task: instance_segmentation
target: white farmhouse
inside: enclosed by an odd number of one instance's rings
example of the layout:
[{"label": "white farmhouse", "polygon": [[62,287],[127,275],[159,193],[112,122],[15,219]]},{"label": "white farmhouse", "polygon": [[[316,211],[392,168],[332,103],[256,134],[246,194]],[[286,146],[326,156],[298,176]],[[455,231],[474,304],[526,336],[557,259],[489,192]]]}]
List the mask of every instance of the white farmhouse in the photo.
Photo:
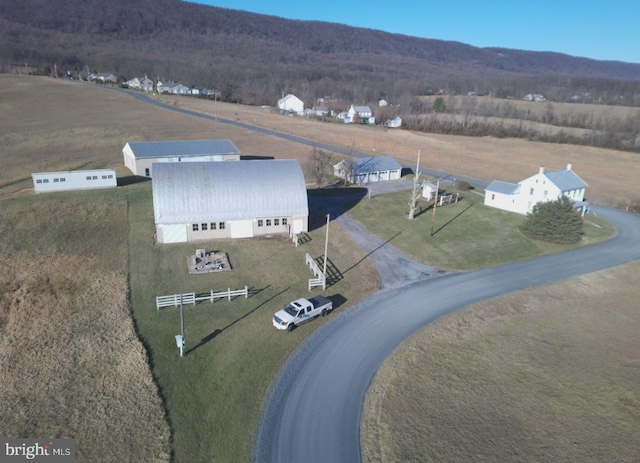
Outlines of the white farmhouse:
[{"label": "white farmhouse", "polygon": [[387,156],[379,156],[377,157],[359,157],[341,161],[333,166],[334,171],[334,175],[349,182],[358,184],[383,181],[401,179],[402,165],[397,162],[393,157]]},{"label": "white farmhouse", "polygon": [[373,112],[369,106],[363,106],[351,105],[348,111],[348,120],[345,118],[345,122],[351,123],[358,122],[365,124],[375,124],[375,119],[373,116]]},{"label": "white farmhouse", "polygon": [[277,104],[279,112],[284,113],[294,113],[298,115],[304,115],[304,103],[299,98],[292,94],[288,94],[279,100]]},{"label": "white farmhouse", "polygon": [[245,238],[258,236],[306,232],[308,228],[308,203],[305,182],[301,166],[297,160],[249,160],[237,162],[221,163],[209,162],[187,163],[155,163],[152,190],[157,243],[179,243],[222,238]]},{"label": "white farmhouse", "polygon": [[490,183],[485,190],[484,204],[496,208],[521,214],[526,214],[532,211],[534,205],[539,202],[556,200],[563,196],[567,197],[579,206],[583,203],[585,190],[588,184],[572,171],[572,166],[569,162],[565,170],[546,172],[543,166],[539,168],[539,173],[516,184],[495,180]]},{"label": "white farmhouse", "polygon": [[166,162],[173,163],[185,162],[222,161],[240,161],[240,151],[228,138],[219,140],[197,140],[175,141],[133,142],[128,142],[123,149],[124,164],[135,176],[152,177],[152,164]]},{"label": "white farmhouse", "polygon": [[111,188],[117,187],[117,179],[115,170],[111,169],[97,169],[95,170],[87,170],[69,171],[38,173],[33,173],[32,176],[35,193],[76,190]]}]

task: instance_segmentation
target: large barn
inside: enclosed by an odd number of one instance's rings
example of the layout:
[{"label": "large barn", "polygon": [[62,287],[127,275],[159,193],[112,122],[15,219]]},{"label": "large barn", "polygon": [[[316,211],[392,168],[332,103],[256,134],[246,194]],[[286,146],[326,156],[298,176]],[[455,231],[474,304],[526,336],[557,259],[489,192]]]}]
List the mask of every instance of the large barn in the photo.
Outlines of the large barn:
[{"label": "large barn", "polygon": [[176,243],[225,238],[243,238],[266,235],[308,232],[308,205],[307,194],[302,168],[297,160],[248,160],[237,162],[212,162],[158,163],[153,165],[154,173],[152,188],[157,243]]},{"label": "large barn", "polygon": [[218,140],[197,140],[175,141],[129,142],[123,147],[124,164],[134,175],[144,177],[153,177],[153,164],[166,162],[170,163],[189,162],[222,161],[240,161],[240,151],[229,139],[220,139]]}]

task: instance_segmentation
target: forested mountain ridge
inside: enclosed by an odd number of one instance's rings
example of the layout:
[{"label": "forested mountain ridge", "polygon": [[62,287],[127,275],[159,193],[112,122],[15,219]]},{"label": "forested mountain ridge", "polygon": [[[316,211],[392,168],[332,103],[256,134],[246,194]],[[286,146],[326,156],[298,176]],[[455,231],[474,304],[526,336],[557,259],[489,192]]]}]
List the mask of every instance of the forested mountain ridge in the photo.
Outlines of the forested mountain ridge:
[{"label": "forested mountain ridge", "polygon": [[292,20],[174,0],[139,0],[133,3],[122,0],[3,0],[0,4],[0,64],[3,68],[24,65],[82,73],[87,67],[93,72],[111,72],[126,78],[147,74],[151,77],[179,81],[187,85],[218,88],[226,100],[254,104],[271,104],[283,93],[294,92],[309,105],[319,96],[332,96],[365,104],[383,97],[393,101],[408,96],[423,95],[442,90],[451,93],[473,92],[521,98],[525,93],[538,92],[557,100],[567,100],[574,94],[587,93],[598,96],[604,103],[640,104],[640,64],[595,60],[554,53],[492,48],[479,48],[455,42],[418,38],[325,22]]}]

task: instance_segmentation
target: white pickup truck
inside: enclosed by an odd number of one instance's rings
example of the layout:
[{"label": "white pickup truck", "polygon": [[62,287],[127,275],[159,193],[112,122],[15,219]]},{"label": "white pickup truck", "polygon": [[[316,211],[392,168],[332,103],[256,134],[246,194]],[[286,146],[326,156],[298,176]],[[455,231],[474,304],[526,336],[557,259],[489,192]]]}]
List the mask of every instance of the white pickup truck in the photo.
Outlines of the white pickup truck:
[{"label": "white pickup truck", "polygon": [[278,329],[291,331],[296,327],[319,316],[325,316],[333,310],[333,302],[324,296],[318,296],[308,300],[301,298],[290,303],[283,309],[277,312],[273,318],[273,325]]}]

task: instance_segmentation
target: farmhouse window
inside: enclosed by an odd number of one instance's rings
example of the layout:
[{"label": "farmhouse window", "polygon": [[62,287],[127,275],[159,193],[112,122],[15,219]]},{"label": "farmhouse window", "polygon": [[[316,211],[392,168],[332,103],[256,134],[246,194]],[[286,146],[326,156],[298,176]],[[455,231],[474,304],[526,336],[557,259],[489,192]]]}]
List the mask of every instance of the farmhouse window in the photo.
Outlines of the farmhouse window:
[{"label": "farmhouse window", "polygon": [[279,226],[279,220],[280,219],[276,218],[274,220],[274,226]]},{"label": "farmhouse window", "polygon": [[546,199],[548,195],[548,191],[546,189],[544,192],[544,198]]},{"label": "farmhouse window", "polygon": [[269,226],[271,226],[271,219],[266,219],[266,224],[267,228]]},{"label": "farmhouse window", "polygon": [[265,222],[261,219],[258,219],[257,223],[258,225],[258,227],[263,227],[264,223]]},{"label": "farmhouse window", "polygon": [[208,227],[208,224],[206,223],[202,223],[201,226],[202,231],[206,231]]},{"label": "farmhouse window", "polygon": [[534,193],[534,188],[531,188],[530,191],[530,195],[533,195]]},{"label": "farmhouse window", "polygon": [[150,176],[150,170],[149,168],[145,168],[145,176],[148,177]]},{"label": "farmhouse window", "polygon": [[217,226],[218,225],[214,222],[212,222],[211,224],[210,222],[211,230],[216,230]]},{"label": "farmhouse window", "polygon": [[492,194],[491,196],[491,200],[495,200],[495,194]]},{"label": "farmhouse window", "polygon": [[198,231],[199,229],[199,225],[197,224],[192,224],[192,230],[194,231]]},{"label": "farmhouse window", "polygon": [[225,229],[225,222],[219,222],[219,229],[221,230]]}]

